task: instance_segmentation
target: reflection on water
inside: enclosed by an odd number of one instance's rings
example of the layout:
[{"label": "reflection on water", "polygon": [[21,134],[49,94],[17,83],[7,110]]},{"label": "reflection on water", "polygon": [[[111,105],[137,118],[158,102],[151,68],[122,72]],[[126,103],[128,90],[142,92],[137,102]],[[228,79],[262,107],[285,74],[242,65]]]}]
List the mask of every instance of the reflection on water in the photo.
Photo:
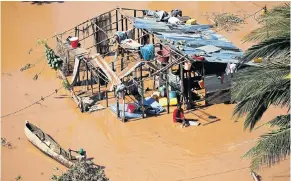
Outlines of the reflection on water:
[{"label": "reflection on water", "polygon": [[[87,152],[89,157],[94,157],[94,162],[106,166],[106,172],[111,180],[120,181],[154,181],[199,180],[203,181],[222,180],[234,180],[243,181],[251,179],[247,169],[240,170],[235,172],[227,172],[231,170],[241,169],[248,166],[248,161],[239,159],[241,155],[250,148],[251,144],[243,145],[233,151],[229,150],[230,145],[240,143],[254,138],[261,134],[262,130],[250,134],[243,131],[243,122],[233,123],[231,119],[232,105],[219,105],[210,107],[206,111],[220,118],[221,122],[205,126],[182,129],[172,124],[171,115],[167,115],[131,122],[125,124],[115,118],[109,109],[104,110],[90,114],[81,114],[71,99],[50,98],[45,100],[45,108],[37,105],[20,113],[2,120],[2,135],[9,140],[17,147],[12,150],[2,149],[2,177],[4,181],[12,180],[18,175],[22,175],[23,180],[48,180],[52,174],[52,168],[61,166],[38,151],[27,141],[23,133],[24,120],[28,119],[32,123],[37,125],[56,140],[65,148],[77,149],[83,147]],[[41,70],[44,62],[34,68],[30,69],[23,73],[19,72],[20,67],[36,60],[43,55],[40,51],[28,54],[28,50],[35,47],[37,38],[51,37],[55,32],[62,32],[87,19],[118,6],[122,7],[142,9],[146,8],[171,10],[178,8],[182,9],[184,15],[189,15],[203,23],[208,21],[201,14],[206,11],[238,11],[239,7],[254,13],[258,8],[247,2],[236,2],[236,6],[229,2],[117,2],[76,2],[52,3],[48,6],[33,6],[29,3],[13,2],[2,2],[1,8],[2,22],[2,68],[1,72],[2,82],[2,104],[1,108],[2,114],[9,113],[26,106],[60,86],[59,81],[56,77],[56,73],[47,67],[37,81],[32,80],[33,75]],[[249,45],[241,43],[241,38],[257,24],[250,20],[241,31],[225,35],[241,48],[245,48]],[[290,166],[287,162],[263,173],[263,177],[267,180],[272,174],[288,174],[288,171],[281,173],[277,171]],[[264,116],[268,119],[282,110],[272,109]],[[61,90],[57,96],[66,95],[67,91]],[[49,44],[54,45],[54,40],[50,39]],[[284,178],[276,178],[276,180],[284,180]],[[29,94],[29,99],[24,95]],[[267,3],[258,2],[262,5]],[[190,119],[192,115],[187,115]]]}]

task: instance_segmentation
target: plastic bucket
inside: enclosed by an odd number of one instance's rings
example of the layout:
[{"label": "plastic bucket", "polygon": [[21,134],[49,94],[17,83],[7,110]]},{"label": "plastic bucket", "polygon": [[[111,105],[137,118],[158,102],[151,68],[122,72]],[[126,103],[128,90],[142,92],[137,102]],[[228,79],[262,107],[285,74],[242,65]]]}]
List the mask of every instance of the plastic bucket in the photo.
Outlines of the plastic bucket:
[{"label": "plastic bucket", "polygon": [[79,41],[78,37],[73,37],[69,39],[71,44],[72,48],[77,48],[78,46]]},{"label": "plastic bucket", "polygon": [[198,82],[201,89],[204,89],[204,82],[205,81],[201,80]]},{"label": "plastic bucket", "polygon": [[160,56],[158,56],[158,60],[162,63],[168,63],[169,57],[170,56],[168,51],[164,49],[162,50],[160,50],[156,53]]},{"label": "plastic bucket", "polygon": [[170,91],[169,93],[169,97],[170,99],[174,98],[178,98],[177,97],[176,91]]}]

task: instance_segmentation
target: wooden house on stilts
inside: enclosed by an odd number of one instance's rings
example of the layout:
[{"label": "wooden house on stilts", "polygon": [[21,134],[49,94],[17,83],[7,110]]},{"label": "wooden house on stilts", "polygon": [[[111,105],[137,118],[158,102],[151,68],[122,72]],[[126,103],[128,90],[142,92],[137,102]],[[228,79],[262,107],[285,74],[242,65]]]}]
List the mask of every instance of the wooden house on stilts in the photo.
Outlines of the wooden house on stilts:
[{"label": "wooden house on stilts", "polygon": [[[75,96],[81,111],[88,111],[95,103],[96,94],[98,100],[106,99],[107,108],[109,92],[113,92],[116,98],[115,111],[118,117],[125,118],[125,92],[129,95],[136,95],[137,101],[141,107],[140,113],[135,116],[142,117],[151,113],[144,101],[145,89],[144,82],[149,80],[153,82],[149,88],[160,97],[160,101],[164,100],[169,114],[170,105],[174,105],[178,102],[183,103],[189,109],[218,103],[229,102],[231,98],[230,90],[232,70],[228,70],[231,66],[238,63],[243,52],[221,35],[217,34],[210,25],[200,25],[188,16],[182,16],[182,11],[175,10],[171,12],[117,8],[85,21],[66,31],[56,35],[57,47],[57,53],[63,60],[62,74],[67,78],[71,76],[70,84],[72,88],[71,91]],[[78,47],[72,47],[69,37],[78,37]],[[76,92],[78,86],[85,89],[83,95]],[[119,104],[119,98],[123,98],[123,104]],[[178,99],[172,102],[171,97]],[[97,85],[97,94],[94,90]],[[256,64],[248,63],[252,66]],[[178,19],[179,21],[171,22]],[[178,95],[177,97],[173,93]]]}]

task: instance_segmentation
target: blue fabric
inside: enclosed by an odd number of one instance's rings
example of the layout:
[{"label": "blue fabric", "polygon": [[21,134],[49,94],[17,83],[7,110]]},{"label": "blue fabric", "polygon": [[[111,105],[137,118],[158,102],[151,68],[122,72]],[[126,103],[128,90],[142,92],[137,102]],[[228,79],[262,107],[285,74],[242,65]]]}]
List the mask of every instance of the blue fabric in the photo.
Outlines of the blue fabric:
[{"label": "blue fabric", "polygon": [[[151,97],[148,97],[144,99],[144,104],[145,106],[149,106],[154,110],[146,110],[145,113],[148,114],[154,115],[159,114],[165,110],[155,99]],[[141,105],[141,101],[139,101],[139,105]]]},{"label": "blue fabric", "polygon": [[[125,118],[127,119],[142,118],[142,114],[141,112],[137,112],[133,113],[125,112]],[[110,105],[111,112],[112,110],[117,116],[117,108],[116,104],[114,104]],[[122,119],[123,116],[122,111],[123,107],[122,109],[123,104],[119,104],[119,114]],[[125,104],[125,109],[127,109],[127,104]]]},{"label": "blue fabric", "polygon": [[119,38],[119,41],[122,41],[126,39],[127,37],[126,32],[121,31],[117,31],[116,34]]},{"label": "blue fabric", "polygon": [[154,45],[153,44],[149,44],[147,45],[146,45],[142,47],[141,46],[140,52],[141,50],[141,54],[143,58],[143,59],[149,61],[149,60],[153,60],[155,57]]}]

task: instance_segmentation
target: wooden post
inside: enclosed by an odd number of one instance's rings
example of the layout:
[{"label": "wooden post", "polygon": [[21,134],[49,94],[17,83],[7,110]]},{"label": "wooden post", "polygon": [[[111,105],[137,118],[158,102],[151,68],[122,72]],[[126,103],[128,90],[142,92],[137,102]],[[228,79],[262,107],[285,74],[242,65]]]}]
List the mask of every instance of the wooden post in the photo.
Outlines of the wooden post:
[{"label": "wooden post", "polygon": [[107,81],[106,84],[106,88],[105,92],[106,96],[106,107],[108,107],[108,96],[107,85]]},{"label": "wooden post", "polygon": [[140,36],[140,31],[141,30],[137,29],[138,35],[138,43],[142,42],[141,41]]},{"label": "wooden post", "polygon": [[121,31],[124,31],[124,19],[122,18],[124,18],[122,14],[121,17]]},{"label": "wooden post", "polygon": [[114,62],[111,63],[112,67],[112,70],[115,71],[114,68]]},{"label": "wooden post", "polygon": [[169,115],[170,111],[170,102],[169,89],[169,85],[168,80],[169,82],[168,77],[168,68],[166,71],[166,86],[167,100],[167,111]]},{"label": "wooden post", "polygon": [[[134,31],[134,37],[132,38],[136,38],[136,31],[137,31],[139,30],[135,28]],[[134,17],[136,17],[136,10],[134,10]],[[139,43],[139,38],[138,41]]]},{"label": "wooden post", "polygon": [[118,31],[119,30],[118,25],[119,21],[118,23],[118,15],[119,13],[117,9],[116,11],[116,31]]},{"label": "wooden post", "polygon": [[[191,100],[191,86],[190,88],[191,80],[191,71],[189,70],[190,71],[186,72],[188,75],[188,91],[187,89],[188,95],[188,103],[190,104]],[[189,109],[190,107],[190,105],[187,106]]]},{"label": "wooden post", "polygon": [[122,121],[125,122],[125,93],[123,90],[123,104],[122,108],[123,106],[122,111]]},{"label": "wooden post", "polygon": [[116,103],[117,107],[117,118],[120,118],[119,103],[119,96],[117,95],[116,99],[117,101],[117,105]]},{"label": "wooden post", "polygon": [[[112,32],[112,17],[111,12],[108,13],[109,19],[109,26],[110,24],[109,28]],[[107,31],[107,28],[106,29]]]},{"label": "wooden post", "polygon": [[179,68],[180,66],[180,83],[181,91],[180,102],[181,100],[183,104],[184,103],[183,99],[184,95],[184,76],[183,67],[180,63]]},{"label": "wooden post", "polygon": [[126,66],[128,66],[130,60],[129,55],[129,51],[126,52],[127,57]]},{"label": "wooden post", "polygon": [[87,63],[84,61],[86,68],[86,90],[89,90],[89,75],[88,72],[89,74],[89,69]]},{"label": "wooden post", "polygon": [[152,33],[152,44],[155,44],[154,35]]},{"label": "wooden post", "polygon": [[101,88],[101,84],[100,81],[101,83],[100,74],[100,68],[99,67],[97,68],[98,72],[98,87],[99,97],[100,97]]},{"label": "wooden post", "polygon": [[93,96],[93,77],[92,70],[90,70],[90,78],[91,92]]},{"label": "wooden post", "polygon": [[[156,87],[156,75],[154,75],[153,89],[154,91]],[[157,61],[155,61],[154,64],[157,68]]]},{"label": "wooden post", "polygon": [[[97,33],[94,33],[94,35],[93,34],[94,38],[94,44],[97,44]],[[96,31],[94,27],[94,25],[91,21],[91,25],[93,32],[95,32]],[[96,51],[98,54],[98,46],[96,46]],[[95,23],[97,21],[95,18]]]},{"label": "wooden post", "polygon": [[126,17],[125,22],[126,29],[125,29],[127,32],[128,28],[128,21]]},{"label": "wooden post", "polygon": [[144,118],[144,90],[142,78],[142,63],[140,66],[140,84],[142,92],[141,95],[142,93],[141,97],[142,111],[142,118]]},{"label": "wooden post", "polygon": [[124,68],[124,50],[123,49],[119,50],[121,51],[121,72]]}]

